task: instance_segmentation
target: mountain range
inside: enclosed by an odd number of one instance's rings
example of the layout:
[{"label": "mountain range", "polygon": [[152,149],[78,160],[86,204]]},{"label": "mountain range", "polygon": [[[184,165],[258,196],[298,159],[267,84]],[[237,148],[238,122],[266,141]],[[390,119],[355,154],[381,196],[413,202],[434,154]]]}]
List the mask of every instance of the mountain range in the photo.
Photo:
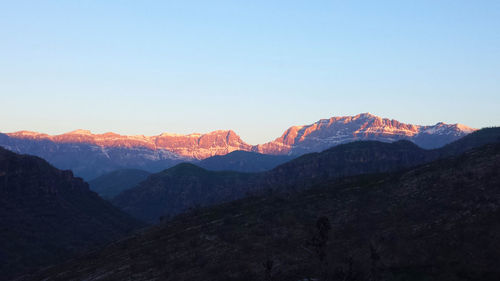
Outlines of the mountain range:
[{"label": "mountain range", "polygon": [[[500,232],[497,225],[500,202],[498,190],[500,128],[484,128],[437,149],[424,149],[407,140],[400,140],[392,143],[369,140],[356,141],[335,146],[323,151],[304,154],[267,171],[256,173],[229,171],[210,171],[190,163],[183,163],[154,174],[138,170],[121,170],[95,180],[102,194],[109,192],[115,194],[139,181],[136,186],[122,192],[112,199],[113,204],[143,221],[161,223],[123,238],[136,229],[145,226],[90,191],[88,185],[70,171],[58,170],[41,158],[0,149],[0,279],[20,276],[20,280],[201,280],[299,280],[318,279],[318,274],[330,274],[341,280],[384,280],[374,277],[375,272],[388,280],[497,280],[500,275],[495,257],[498,253],[497,243]],[[259,154],[252,152],[232,152],[205,164],[215,167],[247,166],[247,156],[264,163],[281,156]],[[322,246],[332,271],[326,273],[316,258],[319,226],[330,223],[332,230],[329,243]],[[68,261],[34,273],[37,268],[64,261]]]},{"label": "mountain range", "polygon": [[333,146],[357,140],[375,140],[385,142],[391,142],[404,139],[409,140],[424,148],[438,148],[476,130],[460,124],[450,124],[438,123],[432,126],[424,126],[408,124],[366,113],[354,116],[335,117],[323,119],[309,125],[289,127],[279,138],[265,144],[253,145],[246,144],[233,130],[216,131],[205,134],[197,134],[181,135],[165,133],[155,136],[125,136],[114,133],[94,134],[86,130],[78,130],[59,135],[51,135],[28,131],[0,134],[0,146],[18,153],[31,154],[44,158],[56,167],[62,169],[71,169],[75,174],[88,180],[115,170],[128,168],[141,169],[151,172],[157,172],[181,162],[189,161],[194,162],[214,156],[227,154],[236,150],[255,152],[263,154],[296,156],[311,152],[318,152]]},{"label": "mountain range", "polygon": [[392,172],[446,157],[459,155],[467,150],[487,144],[500,141],[500,128],[485,128],[468,135],[439,149],[424,149],[409,141],[403,140],[392,143],[387,143],[376,141],[358,141],[339,145],[318,153],[309,153],[278,166],[268,171],[257,173],[242,173],[231,171],[210,171],[189,163],[180,164],[159,173],[153,174],[136,186],[124,191],[113,198],[112,202],[126,212],[141,220],[152,223],[157,222],[160,217],[169,217],[195,207],[212,205],[217,203],[226,202],[250,195],[256,195],[277,190],[281,192],[302,190],[319,183],[323,183],[346,177],[365,174]]},{"label": "mountain range", "polygon": [[331,182],[318,183],[311,188],[289,193],[274,193],[263,196],[255,196],[213,207],[197,209],[183,214],[140,233],[109,245],[98,251],[43,270],[21,280],[280,280],[407,280],[494,281],[500,278],[500,264],[497,258],[500,253],[500,188],[500,143],[495,143],[475,148],[462,154],[391,173],[347,177]]}]

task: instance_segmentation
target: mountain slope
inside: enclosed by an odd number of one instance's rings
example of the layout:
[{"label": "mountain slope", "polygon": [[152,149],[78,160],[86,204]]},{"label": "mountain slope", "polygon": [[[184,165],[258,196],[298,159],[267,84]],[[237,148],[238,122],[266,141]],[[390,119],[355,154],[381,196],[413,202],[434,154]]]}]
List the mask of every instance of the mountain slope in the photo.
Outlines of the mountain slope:
[{"label": "mountain slope", "polygon": [[147,178],[150,174],[149,172],[141,170],[135,169],[122,169],[105,174],[94,179],[88,182],[91,190],[99,194],[102,198],[107,199],[111,199],[121,192],[131,188]]},{"label": "mountain slope", "polygon": [[[500,279],[500,261],[496,258],[500,253],[500,144],[494,144],[470,151],[459,157],[445,159],[394,174],[355,177],[290,194],[276,194],[264,197],[253,197],[181,215],[169,222],[152,228],[143,234],[134,236],[109,246],[96,253],[46,270],[24,280],[96,280],[102,278],[121,280],[131,278],[135,280],[260,280],[272,275],[272,280],[306,280],[319,278],[325,272],[316,250],[321,248],[328,265],[326,274],[343,281],[351,271],[357,278],[348,280],[472,280],[491,281]],[[326,237],[326,246],[317,246],[318,233],[317,226],[321,216],[332,226]]]},{"label": "mountain slope", "polygon": [[[193,165],[182,165],[183,169],[170,168],[161,173],[155,174],[139,185],[116,196],[113,203],[133,216],[149,222],[156,222],[160,216],[177,214],[197,205],[205,206],[236,199],[251,194],[258,194],[272,189],[277,190],[298,190],[306,188],[320,182],[327,182],[343,177],[364,174],[390,172],[399,170],[434,160],[449,155],[448,149],[425,150],[408,141],[400,141],[393,143],[387,143],[375,141],[360,141],[336,146],[320,153],[307,154],[290,161],[266,172],[250,174],[238,173],[219,173],[205,170]],[[479,131],[472,137],[484,139],[477,145],[488,142],[496,142],[500,134],[500,127],[491,130]],[[190,170],[189,177],[179,173]]]},{"label": "mountain slope", "polygon": [[7,279],[15,275],[62,260],[74,254],[119,238],[142,225],[97,196],[94,192],[89,191],[88,186],[82,179],[73,177],[72,171],[63,171],[56,169],[40,158],[26,155],[19,155],[4,149],[0,149],[0,276]]},{"label": "mountain slope", "polygon": [[195,164],[208,170],[219,171],[257,172],[267,171],[294,158],[292,156],[282,155],[270,155],[244,151],[235,151],[224,155],[218,155],[207,158]]},{"label": "mountain slope", "polygon": [[470,149],[491,143],[500,142],[500,127],[492,127],[490,128],[485,128],[476,131],[454,142],[450,143],[443,147],[438,150],[441,156],[448,156],[457,155],[462,153]]},{"label": "mountain slope", "polygon": [[112,202],[126,212],[141,220],[154,223],[162,216],[169,216],[174,215],[193,207],[204,205],[209,205],[224,201],[228,201],[236,199],[240,197],[249,191],[249,187],[253,178],[253,174],[242,173],[227,171],[209,171],[191,164],[183,163],[159,173],[153,174],[134,188],[126,190],[114,198]]},{"label": "mountain slope", "polygon": [[198,159],[203,159],[215,155],[226,154],[235,150],[250,150],[251,146],[243,142],[237,134],[230,130],[225,131],[221,130],[203,134],[197,134],[181,135],[165,133],[155,136],[132,136],[120,135],[115,133],[93,134],[87,130],[77,130],[59,135],[50,135],[27,131],[23,131],[6,134],[11,138],[16,139],[38,141],[49,141],[58,144],[84,144],[102,148],[112,148],[133,149],[138,148],[156,151],[164,151],[170,153],[169,157],[173,158]]},{"label": "mountain slope", "polygon": [[58,168],[73,170],[75,174],[89,180],[110,172],[121,169],[140,169],[152,172],[158,172],[179,163],[220,154],[226,154],[234,150],[245,149],[249,150],[250,146],[243,143],[239,137],[232,131],[217,131],[206,134],[195,134],[185,135],[163,134],[151,137],[141,136],[125,136],[112,133],[100,134],[92,134],[88,131],[82,130],[77,130],[65,134],[53,136],[25,131],[7,134],[0,138],[0,146],[15,152],[35,155],[43,158]]},{"label": "mountain slope", "polygon": [[399,140],[410,140],[422,147],[428,149],[437,148],[460,138],[476,130],[460,124],[450,124],[438,123],[432,126],[424,126],[402,123],[393,119],[382,118],[368,113],[364,113],[353,116],[333,117],[329,119],[323,119],[309,125],[298,126],[294,126],[285,131],[282,136],[271,142],[253,147],[254,151],[267,154],[293,154],[298,155],[311,152],[317,152],[344,143],[360,140],[376,140],[386,142],[393,142]]},{"label": "mountain slope", "polygon": [[369,173],[388,172],[419,164],[429,160],[430,154],[412,143],[403,141],[391,144],[373,141],[365,141],[346,144],[334,147],[324,152],[305,155],[279,166],[268,172],[256,173],[221,172],[209,171],[191,164],[180,164],[160,173],[154,174],[140,184],[117,195],[112,202],[121,209],[135,217],[148,222],[155,223],[162,216],[172,216],[196,206],[206,206],[241,198],[249,194],[256,194],[272,189],[282,190],[307,188],[317,182],[322,182],[336,179],[341,177]]},{"label": "mountain slope", "polygon": [[[305,153],[318,152],[337,145],[358,140],[375,140],[385,142],[393,142],[399,140],[410,140],[425,148],[436,148],[451,142],[476,130],[463,125],[438,123],[432,126],[424,126],[407,124],[365,113],[354,116],[333,117],[329,119],[323,119],[310,125],[294,126],[285,131],[282,136],[271,142],[253,146],[246,143],[232,130],[216,131],[204,134],[179,135],[166,133],[155,136],[127,136],[114,133],[94,134],[85,130],[78,130],[59,135],[51,135],[26,131],[4,134],[0,134],[0,145],[15,152],[35,155],[45,159],[58,168],[63,169],[71,169],[75,174],[88,180],[109,172],[120,169],[140,169],[155,173],[181,162],[202,160],[216,155],[225,155],[234,151],[251,151],[265,154],[298,156]],[[247,154],[250,159],[243,159],[240,163],[252,161],[255,155]]]},{"label": "mountain slope", "polygon": [[84,143],[59,143],[49,139],[42,139],[16,138],[6,136],[4,139],[0,138],[0,146],[17,153],[35,155],[44,159],[59,169],[65,169],[72,170],[76,175],[88,180],[96,178],[96,177],[116,170],[128,168],[135,169],[143,169],[154,172],[157,172],[187,160],[166,150],[154,150],[143,147],[135,147],[131,148],[121,147],[102,147],[95,145]]},{"label": "mountain slope", "polygon": [[387,143],[375,141],[357,141],[351,143],[343,144],[326,150],[319,153],[310,153],[297,158],[292,161],[283,164],[270,171],[265,174],[266,180],[274,186],[282,186],[282,188],[302,188],[310,186],[317,182],[323,182],[343,177],[364,174],[389,172],[403,169],[436,159],[437,153],[427,150],[421,148],[409,141],[399,141],[392,143]]},{"label": "mountain slope", "polygon": [[[195,162],[197,166],[212,171],[226,171],[249,172],[257,172],[266,171],[292,159],[294,157],[282,155],[268,155],[244,151],[236,151],[223,155],[218,155],[207,158],[199,162]],[[133,169],[124,169],[111,172],[101,176],[89,182],[90,189],[98,193],[102,197],[106,199],[112,199],[121,192],[129,189],[146,179],[150,173],[145,171]]]}]

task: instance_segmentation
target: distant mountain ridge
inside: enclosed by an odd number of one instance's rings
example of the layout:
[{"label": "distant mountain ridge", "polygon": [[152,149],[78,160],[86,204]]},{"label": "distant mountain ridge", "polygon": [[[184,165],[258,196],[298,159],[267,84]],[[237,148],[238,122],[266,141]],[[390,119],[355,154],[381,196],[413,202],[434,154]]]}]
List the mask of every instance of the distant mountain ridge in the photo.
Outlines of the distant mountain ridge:
[{"label": "distant mountain ridge", "polygon": [[368,113],[364,113],[353,116],[333,117],[329,119],[323,119],[309,125],[291,127],[284,132],[282,136],[271,142],[264,144],[255,146],[254,150],[261,153],[270,154],[303,154],[309,152],[316,152],[321,151],[335,145],[360,140],[376,140],[386,142],[392,142],[404,139],[412,141],[423,148],[430,149],[440,147],[476,130],[461,124],[446,124],[441,122],[431,126],[426,126],[406,124],[393,119],[382,118]]},{"label": "distant mountain ridge", "polygon": [[103,148],[143,148],[160,152],[161,154],[171,158],[203,159],[215,155],[223,155],[236,150],[241,150],[250,151],[252,146],[244,143],[238,135],[232,130],[221,130],[203,134],[194,134],[182,135],[165,133],[155,136],[134,135],[134,136],[121,135],[110,132],[102,134],[92,134],[90,131],[81,129],[59,135],[51,135],[28,131],[22,131],[5,134],[12,138],[33,140],[37,141],[46,140],[61,144],[65,143],[94,145]]},{"label": "distant mountain ridge", "polygon": [[253,146],[244,142],[233,130],[221,130],[203,134],[182,135],[165,133],[155,136],[128,136],[112,133],[94,134],[86,130],[78,130],[59,135],[54,135],[25,131],[4,134],[0,134],[0,145],[14,152],[30,154],[42,157],[57,167],[63,169],[71,169],[79,176],[90,179],[111,171],[121,169],[142,169],[151,172],[157,172],[181,162],[196,161],[219,155],[225,155],[234,151],[245,151],[276,155],[292,155],[296,156],[311,152],[318,152],[337,145],[358,140],[375,140],[385,142],[391,142],[399,140],[409,140],[424,148],[437,148],[477,130],[460,124],[450,124],[438,123],[432,126],[423,126],[402,123],[398,121],[380,117],[367,113],[354,116],[333,117],[329,119],[323,119],[309,125],[290,127],[278,138],[270,142]]}]

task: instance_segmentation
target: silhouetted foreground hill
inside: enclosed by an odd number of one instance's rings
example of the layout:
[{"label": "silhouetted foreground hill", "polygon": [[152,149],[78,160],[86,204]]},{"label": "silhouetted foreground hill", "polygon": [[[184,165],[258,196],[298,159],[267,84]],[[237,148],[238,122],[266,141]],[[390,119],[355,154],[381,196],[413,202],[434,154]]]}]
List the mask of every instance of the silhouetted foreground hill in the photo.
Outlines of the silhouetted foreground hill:
[{"label": "silhouetted foreground hill", "polygon": [[208,170],[219,171],[257,172],[261,172],[270,170],[277,166],[293,159],[295,156],[281,155],[276,155],[262,154],[254,152],[242,151],[235,151],[224,155],[218,155],[207,158],[195,164]]},{"label": "silhouetted foreground hill", "polygon": [[263,191],[272,189],[281,191],[288,190],[300,190],[316,184],[348,176],[395,171],[431,161],[443,157],[459,154],[468,149],[490,142],[498,141],[500,134],[500,128],[492,128],[475,132],[458,141],[440,149],[430,150],[425,150],[408,141],[400,141],[392,143],[373,141],[362,141],[339,145],[319,153],[313,153],[304,155],[279,166],[267,172],[248,174],[232,172],[223,173],[208,171],[193,165],[186,164],[168,169],[161,173],[155,174],[137,186],[120,194],[113,199],[114,204],[139,219],[150,222],[158,222],[160,216],[169,216],[177,214],[195,206],[205,206],[237,199],[249,194],[257,194]]},{"label": "silhouetted foreground hill", "polygon": [[25,155],[19,155],[4,149],[0,147],[0,280],[8,280],[16,274],[25,273],[38,267],[61,261],[73,254],[119,238],[142,225],[110,204],[88,189],[88,185],[81,178],[74,178],[71,171],[62,171],[53,167],[41,158]]},{"label": "silhouetted foreground hill", "polygon": [[366,175],[348,178],[295,193],[277,193],[262,197],[252,197],[217,206],[197,210],[178,216],[171,221],[151,228],[146,232],[124,239],[90,255],[45,270],[24,280],[254,280],[307,280],[323,276],[334,277],[340,280],[500,280],[500,200],[500,144],[492,144],[468,152],[458,157],[444,159],[393,174]]},{"label": "silhouetted foreground hill", "polygon": [[123,169],[111,172],[98,177],[88,182],[91,190],[99,194],[103,198],[107,199],[111,199],[121,192],[131,188],[147,178],[150,174],[149,172],[141,170],[135,169]]}]

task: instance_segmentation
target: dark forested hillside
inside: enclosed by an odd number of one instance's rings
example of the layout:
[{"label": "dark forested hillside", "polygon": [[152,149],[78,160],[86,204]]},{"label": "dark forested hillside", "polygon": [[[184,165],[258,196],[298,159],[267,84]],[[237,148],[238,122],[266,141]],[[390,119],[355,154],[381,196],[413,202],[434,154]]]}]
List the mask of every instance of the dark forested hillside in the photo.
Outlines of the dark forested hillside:
[{"label": "dark forested hillside", "polygon": [[72,171],[62,171],[53,167],[41,158],[25,155],[19,155],[4,149],[0,148],[0,280],[7,280],[15,275],[25,273],[38,267],[61,261],[74,254],[119,238],[143,225],[100,198],[96,193],[90,191],[87,184],[82,179],[73,177]]},{"label": "dark forested hillside", "polygon": [[113,244],[91,255],[43,271],[25,280],[96,280],[101,279],[126,280],[306,280],[324,278],[338,280],[500,280],[500,262],[497,258],[500,253],[500,143],[475,149],[460,156],[439,160],[397,173],[357,176],[319,185],[296,193],[276,193],[265,196],[248,198],[212,207],[194,210],[152,228],[148,231]]}]

